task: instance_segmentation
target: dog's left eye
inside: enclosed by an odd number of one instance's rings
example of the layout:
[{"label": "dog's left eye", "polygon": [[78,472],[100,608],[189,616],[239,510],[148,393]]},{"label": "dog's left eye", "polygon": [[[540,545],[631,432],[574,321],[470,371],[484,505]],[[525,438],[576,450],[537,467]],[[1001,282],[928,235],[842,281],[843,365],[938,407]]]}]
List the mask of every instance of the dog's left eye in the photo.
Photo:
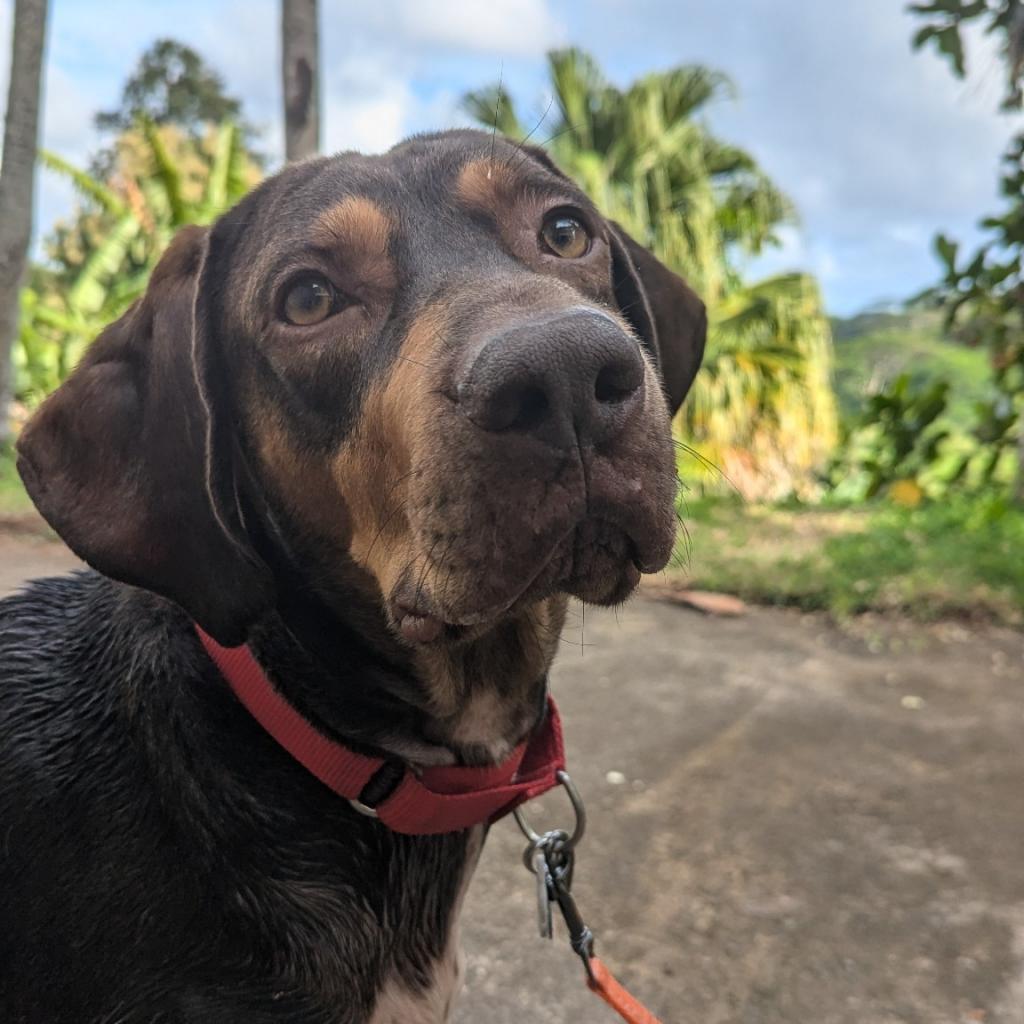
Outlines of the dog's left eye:
[{"label": "dog's left eye", "polygon": [[555,255],[567,259],[580,259],[590,251],[591,239],[589,231],[579,219],[566,213],[556,213],[545,220],[541,230],[541,237],[546,248]]},{"label": "dog's left eye", "polygon": [[288,322],[297,326],[310,326],[320,323],[337,311],[339,304],[338,292],[324,276],[311,274],[297,280],[291,284],[285,294],[281,309],[283,318]]}]

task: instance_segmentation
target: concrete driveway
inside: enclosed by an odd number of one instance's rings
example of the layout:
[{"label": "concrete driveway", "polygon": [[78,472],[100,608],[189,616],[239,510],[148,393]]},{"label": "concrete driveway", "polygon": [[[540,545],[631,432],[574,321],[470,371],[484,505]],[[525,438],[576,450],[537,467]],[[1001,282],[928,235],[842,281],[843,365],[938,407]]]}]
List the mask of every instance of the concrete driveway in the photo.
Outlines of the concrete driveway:
[{"label": "concrete driveway", "polygon": [[[578,860],[576,892],[608,964],[669,1024],[896,1024],[1024,1024],[1024,636],[1007,630],[862,621],[852,633],[841,633],[819,617],[759,609],[735,619],[712,618],[640,598],[618,612],[575,612],[552,682],[565,718],[571,769],[589,807],[591,826]],[[612,1023],[618,1019],[584,988],[581,967],[560,935],[552,945],[536,936],[532,880],[521,866],[522,839],[506,821],[494,829],[470,894],[464,929],[468,985],[455,1019],[461,1024]],[[60,546],[26,537],[0,537],[0,595],[28,576],[60,571],[74,563]],[[562,823],[569,814],[563,799],[551,796],[530,809],[537,823]]]},{"label": "concrete driveway", "polygon": [[[716,619],[639,599],[616,615],[586,611],[585,648],[565,646],[553,680],[566,724],[573,776],[586,797],[593,825],[578,858],[576,890],[606,960],[667,1024],[800,1022],[804,1024],[1021,1024],[1024,1020],[1024,637],[1014,632],[861,623],[859,637],[845,636],[817,617],[760,609],[733,620]],[[495,828],[470,895],[465,941],[468,958],[467,992],[456,1019],[461,1023],[612,1022],[618,1019],[582,987],[581,968],[562,940],[550,946],[535,936],[531,881],[518,860],[523,844],[513,824]],[[569,815],[562,801],[546,797],[538,819],[557,823]],[[565,637],[579,643],[581,621]]]}]

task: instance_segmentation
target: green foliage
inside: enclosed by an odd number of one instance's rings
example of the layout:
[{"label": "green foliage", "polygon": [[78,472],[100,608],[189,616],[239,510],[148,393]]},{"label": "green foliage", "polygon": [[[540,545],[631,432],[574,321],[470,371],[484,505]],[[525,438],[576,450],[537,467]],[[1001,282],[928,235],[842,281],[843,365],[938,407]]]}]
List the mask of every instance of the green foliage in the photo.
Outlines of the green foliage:
[{"label": "green foliage", "polygon": [[[716,138],[700,115],[712,101],[731,95],[732,85],[724,74],[699,66],[684,66],[644,76],[622,91],[609,83],[592,57],[576,49],[550,53],[549,72],[556,114],[541,136],[555,158],[606,214],[688,280],[709,306],[709,342],[705,363],[683,417],[687,436],[749,493],[765,488],[776,494],[804,490],[831,449],[836,433],[834,402],[829,380],[831,344],[817,289],[807,275],[791,274],[747,286],[742,279],[742,260],[776,242],[778,228],[795,217],[792,205],[747,152]],[[467,95],[464,106],[480,123],[519,139],[538,134],[540,125],[531,133],[502,89],[493,87]]]},{"label": "green foliage", "polygon": [[[998,394],[982,417],[985,423],[980,434],[990,433],[998,450],[993,452],[993,463],[1015,437],[1017,446],[1017,498],[1024,504],[1024,276],[1024,132],[1013,138],[1003,156],[1000,189],[1008,204],[1003,213],[983,219],[981,225],[991,237],[975,251],[962,257],[957,243],[941,234],[935,240],[935,249],[945,271],[942,281],[922,297],[944,308],[947,327],[969,346],[984,346],[989,352]],[[1002,40],[1002,53],[1007,77],[1003,109],[1018,111],[1024,103],[1024,4],[1019,0],[938,0],[909,7],[926,22],[913,39],[916,48],[932,40],[950,60],[955,75],[964,77],[966,70],[961,33],[965,24],[977,21]]]},{"label": "green foliage", "polygon": [[888,386],[901,374],[908,374],[913,387],[922,388],[937,380],[956,382],[950,389],[946,421],[954,432],[966,433],[974,423],[977,405],[991,399],[993,386],[991,369],[983,351],[966,347],[948,338],[942,328],[941,317],[933,312],[916,311],[907,313],[868,313],[844,320],[833,320],[832,327],[835,344],[835,366],[834,381],[842,419],[848,426],[855,420],[872,394]]},{"label": "green foliage", "polygon": [[[738,285],[712,311],[704,365],[680,418],[684,436],[696,443],[703,458],[721,472],[717,480],[711,475],[712,485],[723,481],[748,497],[816,496],[812,473],[832,450],[837,425],[831,379],[831,337],[816,284],[809,275],[789,273],[746,286]],[[680,469],[685,479],[698,480],[706,487],[709,479],[706,462],[702,474],[691,462]]]},{"label": "green foliage", "polygon": [[117,139],[115,168],[108,179],[101,179],[48,153],[41,154],[44,166],[72,181],[83,200],[71,222],[57,225],[45,243],[48,264],[35,268],[21,298],[21,328],[15,351],[16,396],[30,408],[63,380],[95,336],[143,293],[149,275],[174,233],[185,224],[208,224],[257,182],[260,172],[244,145],[240,130],[233,123],[210,127],[198,142],[177,127],[144,121]]},{"label": "green foliage", "polygon": [[[254,128],[243,120],[241,102],[226,93],[223,80],[193,48],[172,39],[158,39],[144,52],[132,74],[123,86],[119,107],[95,114],[94,123],[100,131],[119,135],[134,130],[141,121],[157,126],[175,125],[197,143],[204,137],[210,124],[230,123],[236,125],[249,152],[256,136]],[[102,176],[109,173],[116,161],[116,146],[99,152],[91,168]]]},{"label": "green foliage", "polygon": [[34,515],[33,506],[24,488],[16,469],[14,453],[11,445],[0,443],[0,520],[29,518]]},{"label": "green foliage", "polygon": [[846,436],[829,474],[833,498],[843,501],[861,501],[872,498],[896,484],[902,485],[897,494],[907,504],[917,504],[925,494],[923,475],[936,463],[942,443],[949,438],[949,431],[938,422],[946,411],[949,383],[940,379],[924,387],[912,386],[909,375],[903,373],[884,389],[871,396]]},{"label": "green foliage", "polygon": [[1005,497],[989,493],[959,496],[913,508],[876,502],[856,507],[765,506],[718,498],[680,501],[690,541],[680,543],[678,576],[685,577],[688,586],[733,593],[751,601],[827,611],[840,617],[868,611],[906,613],[922,619],[964,615],[1017,624],[1024,622],[1024,511],[1009,504]]},{"label": "green foliage", "polygon": [[916,50],[931,42],[940,54],[948,59],[957,77],[964,78],[968,72],[962,34],[963,27],[974,21],[984,25],[986,32],[1002,38],[1002,53],[1007,75],[1003,107],[1008,110],[1019,109],[1024,99],[1021,88],[1021,74],[1024,67],[1024,6],[1020,0],[934,0],[934,2],[909,4],[907,9],[926,22],[914,35],[912,45]]}]

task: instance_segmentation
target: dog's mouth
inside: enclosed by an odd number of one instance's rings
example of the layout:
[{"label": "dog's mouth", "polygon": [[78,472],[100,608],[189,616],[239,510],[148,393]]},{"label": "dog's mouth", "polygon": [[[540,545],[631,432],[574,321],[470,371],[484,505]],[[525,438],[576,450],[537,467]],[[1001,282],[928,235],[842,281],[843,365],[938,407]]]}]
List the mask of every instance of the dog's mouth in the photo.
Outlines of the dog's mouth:
[{"label": "dog's mouth", "polygon": [[[472,599],[446,603],[442,587],[440,593],[420,581],[406,580],[397,587],[389,602],[388,610],[393,627],[405,642],[416,645],[459,639],[490,625],[522,608],[558,593],[563,593],[597,605],[614,605],[623,602],[637,586],[643,572],[653,570],[642,561],[639,547],[626,530],[602,518],[588,516],[569,530],[537,564],[532,574],[497,597],[474,605]],[[481,584],[479,590],[494,594],[494,587]],[[442,565],[436,576],[445,578]]]}]

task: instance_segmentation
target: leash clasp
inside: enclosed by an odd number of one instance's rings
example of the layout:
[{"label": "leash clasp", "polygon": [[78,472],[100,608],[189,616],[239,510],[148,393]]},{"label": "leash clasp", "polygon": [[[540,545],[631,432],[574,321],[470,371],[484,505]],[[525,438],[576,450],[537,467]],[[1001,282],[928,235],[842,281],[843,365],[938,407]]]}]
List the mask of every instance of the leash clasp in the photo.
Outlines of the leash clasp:
[{"label": "leash clasp", "polygon": [[571,891],[576,847],[584,835],[586,827],[586,814],[582,799],[568,774],[561,770],[556,777],[568,795],[576,817],[572,833],[559,829],[550,830],[542,834],[534,830],[525,815],[517,808],[514,814],[518,826],[528,840],[523,859],[526,867],[535,876],[537,887],[538,927],[542,938],[552,938],[552,903],[557,904],[567,928],[572,949],[582,960],[588,976],[593,982],[594,978],[591,962],[594,945],[594,935],[583,919]]}]

